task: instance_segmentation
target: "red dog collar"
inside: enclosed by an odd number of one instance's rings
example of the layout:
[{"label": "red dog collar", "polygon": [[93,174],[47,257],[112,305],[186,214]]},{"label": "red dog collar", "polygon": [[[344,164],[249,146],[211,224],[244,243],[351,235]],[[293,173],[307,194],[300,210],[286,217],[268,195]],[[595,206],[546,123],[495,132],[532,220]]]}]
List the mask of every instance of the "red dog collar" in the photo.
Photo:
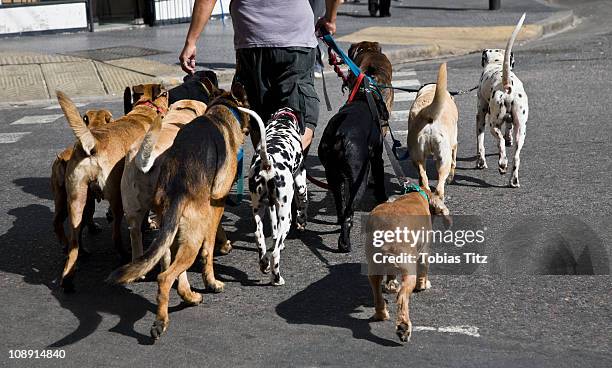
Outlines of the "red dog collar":
[{"label": "red dog collar", "polygon": [[159,114],[164,115],[166,114],[166,110],[163,109],[157,106],[153,103],[150,101],[142,101],[144,102],[140,102],[136,103],[136,106],[143,105],[147,106],[156,110]]}]

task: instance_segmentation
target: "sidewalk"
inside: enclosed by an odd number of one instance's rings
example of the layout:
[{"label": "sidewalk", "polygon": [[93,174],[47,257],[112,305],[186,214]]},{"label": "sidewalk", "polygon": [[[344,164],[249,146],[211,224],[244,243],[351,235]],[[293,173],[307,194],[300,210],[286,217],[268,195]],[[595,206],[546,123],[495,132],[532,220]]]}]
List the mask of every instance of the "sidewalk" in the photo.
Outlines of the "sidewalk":
[{"label": "sidewalk", "polygon": [[[180,83],[183,74],[177,63],[177,57],[183,45],[188,24],[90,33],[62,34],[5,38],[0,41],[0,104],[24,101],[53,99],[55,90],[59,89],[74,97],[107,96],[120,96],[125,86],[154,81],[162,81],[168,84]],[[391,18],[373,18],[369,16],[366,0],[359,3],[346,3],[340,7],[338,21],[338,38],[345,49],[352,42],[366,39],[379,41],[393,63],[475,52],[485,47],[503,47],[515,23],[523,12],[528,12],[525,28],[518,39],[531,40],[571,26],[574,20],[573,13],[535,0],[522,0],[502,1],[502,11],[487,11],[488,0],[414,0],[392,1]],[[219,74],[221,83],[230,82],[235,65],[231,19],[212,19],[199,42],[198,67],[214,69]]]}]

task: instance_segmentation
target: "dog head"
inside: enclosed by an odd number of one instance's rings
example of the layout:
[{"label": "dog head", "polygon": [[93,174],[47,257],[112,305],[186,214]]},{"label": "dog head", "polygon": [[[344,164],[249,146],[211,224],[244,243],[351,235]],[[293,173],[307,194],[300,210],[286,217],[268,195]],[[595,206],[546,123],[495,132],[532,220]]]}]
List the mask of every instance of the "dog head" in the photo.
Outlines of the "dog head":
[{"label": "dog head", "polygon": [[88,127],[92,128],[99,127],[112,122],[112,115],[110,111],[106,110],[88,110],[83,116],[83,121]]},{"label": "dog head", "polygon": [[167,110],[168,104],[168,93],[165,87],[160,84],[142,84],[131,87],[127,87],[124,91],[124,112],[125,114],[129,113],[138,102],[144,102],[148,101],[151,102],[160,109]]},{"label": "dog head", "polygon": [[358,43],[353,43],[350,47],[348,53],[349,58],[354,61],[361,54],[367,52],[382,53],[382,50],[378,42],[363,41]]},{"label": "dog head", "polygon": [[[505,50],[501,49],[485,49],[482,53],[482,59],[481,64],[483,68],[490,64],[495,65],[502,65],[504,61],[505,54]],[[512,69],[514,66],[514,56],[511,51],[510,60],[510,65]]]},{"label": "dog head", "polygon": [[[236,109],[237,107],[250,108],[245,88],[240,82],[234,81],[232,84],[230,91],[223,90],[216,87],[213,82],[206,78],[203,83],[206,88],[211,94],[211,101],[208,106],[209,108],[214,105],[221,104],[231,108]],[[248,135],[249,127],[249,120],[250,118],[248,114],[240,112],[240,121],[243,133]]]}]

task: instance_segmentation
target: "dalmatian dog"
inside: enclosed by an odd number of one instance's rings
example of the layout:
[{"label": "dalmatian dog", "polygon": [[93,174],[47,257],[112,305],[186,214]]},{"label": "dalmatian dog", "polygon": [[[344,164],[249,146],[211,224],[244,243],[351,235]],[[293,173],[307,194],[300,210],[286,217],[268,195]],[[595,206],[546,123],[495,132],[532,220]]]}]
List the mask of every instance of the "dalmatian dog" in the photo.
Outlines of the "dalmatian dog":
[{"label": "dalmatian dog", "polygon": [[[259,126],[260,132],[265,132],[265,139],[261,139],[258,148],[258,155],[252,163],[249,174],[249,188],[251,196],[252,208],[256,226],[256,237],[259,253],[259,260],[260,270],[264,273],[272,272],[272,284],[276,286],[284,285],[285,281],[280,274],[280,251],[284,249],[284,242],[289,232],[291,225],[291,209],[294,193],[297,192],[297,216],[296,221],[298,230],[304,230],[306,223],[307,193],[306,174],[302,152],[298,119],[293,111],[288,108],[282,108],[275,113],[269,121],[266,128],[258,115],[255,119]],[[274,243],[274,247],[271,251],[267,250],[262,219],[267,209],[271,221]]]},{"label": "dalmatian dog", "polygon": [[[505,51],[500,49],[485,49],[482,54],[482,65],[484,69],[480,79],[478,94],[477,131],[477,169],[483,169],[487,168],[484,143],[484,131],[486,123],[486,116],[489,116],[491,132],[498,142],[499,153],[498,170],[502,175],[507,172],[508,162],[505,146],[514,146],[515,150],[514,157],[514,164],[509,185],[516,188],[520,187],[519,178],[520,154],[526,137],[526,125],[529,113],[528,98],[521,81],[512,71],[514,64],[514,58],[511,50],[515,40],[524,22],[525,14],[523,14],[509,40]],[[505,123],[505,134],[502,133],[502,128]]]}]

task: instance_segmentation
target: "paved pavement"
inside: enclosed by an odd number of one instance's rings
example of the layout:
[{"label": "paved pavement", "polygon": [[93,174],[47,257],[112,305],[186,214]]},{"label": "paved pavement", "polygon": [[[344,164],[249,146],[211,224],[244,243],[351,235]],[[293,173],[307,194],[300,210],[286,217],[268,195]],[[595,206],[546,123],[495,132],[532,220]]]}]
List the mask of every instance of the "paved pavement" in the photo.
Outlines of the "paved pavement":
[{"label": "paved pavement", "polygon": [[[515,48],[516,69],[530,97],[530,118],[522,163],[522,188],[510,189],[494,167],[496,148],[489,133],[486,138],[490,170],[474,171],[476,97],[472,94],[456,97],[460,114],[457,182],[447,187],[448,205],[454,215],[477,215],[487,229],[486,251],[492,260],[469,275],[431,275],[432,290],[412,296],[411,317],[416,328],[410,343],[399,345],[391,322],[375,323],[368,320],[373,311],[369,285],[359,266],[365,259],[360,245],[350,254],[336,253],[337,228],[330,193],[310,185],[309,230],[299,238],[291,237],[281,258],[286,286],[273,288],[258,270],[248,202],[227,209],[224,224],[236,248],[230,255],[215,258],[215,270],[227,286],[222,294],[205,294],[202,306],[187,307],[171,294],[171,325],[161,341],[151,347],[148,332],[154,318],[156,285],[150,280],[125,287],[110,287],[102,281],[118,263],[104,215],[106,204],[97,205],[96,220],[103,228],[102,234],[83,236],[91,255],[79,261],[75,295],[64,295],[56,286],[64,258],[51,230],[52,204],[48,175],[55,154],[74,140],[59,109],[51,102],[34,106],[6,107],[0,110],[0,143],[1,161],[0,224],[0,300],[4,301],[0,314],[1,366],[115,367],[166,366],[300,366],[387,366],[612,367],[611,261],[612,223],[607,215],[612,202],[609,186],[612,167],[607,88],[612,76],[612,25],[606,21],[612,14],[612,6],[606,1],[561,2],[572,6],[583,20],[575,30]],[[548,270],[581,270],[583,275],[504,274],[500,267],[517,248],[524,264],[535,254],[549,254]],[[481,74],[479,54],[449,59],[449,89],[472,88]],[[395,64],[395,83],[410,86],[434,81],[438,62]],[[65,349],[64,360],[9,360],[9,349]],[[406,127],[405,114],[414,96],[398,93],[392,126],[403,141]],[[119,100],[103,98],[81,100],[80,110],[105,106],[118,117],[123,109]],[[344,101],[337,78],[327,78],[334,110]],[[307,163],[311,174],[322,179],[322,169],[313,149]],[[198,264],[188,273],[193,287],[202,289]],[[322,109],[315,148],[322,129],[332,113]],[[386,161],[389,193],[400,190],[392,181],[392,169]],[[364,215],[373,204],[366,199],[359,214]],[[359,243],[359,221],[353,242]],[[393,298],[387,296],[394,316]]]},{"label": "paved pavement", "polygon": [[[171,84],[179,82],[184,75],[177,64],[177,56],[183,44],[188,25],[179,25],[98,32],[40,36],[23,36],[3,39],[0,45],[0,101],[7,102],[53,99],[55,89],[61,89],[71,97],[86,97],[103,95],[120,96],[125,86],[156,80]],[[480,49],[484,46],[501,47],[522,12],[528,12],[527,25],[521,38],[535,39],[561,28],[568,28],[573,22],[573,14],[567,10],[532,0],[517,0],[505,3],[500,11],[488,11],[486,0],[466,0],[449,7],[446,0],[393,1],[392,8],[393,17],[387,18],[373,18],[368,15],[367,2],[342,4],[338,21],[338,36],[343,46],[355,40],[374,39],[382,43],[385,51],[393,62],[469,53]],[[200,66],[210,68],[218,72],[222,81],[230,81],[235,67],[231,19],[212,19],[199,42]]]}]

